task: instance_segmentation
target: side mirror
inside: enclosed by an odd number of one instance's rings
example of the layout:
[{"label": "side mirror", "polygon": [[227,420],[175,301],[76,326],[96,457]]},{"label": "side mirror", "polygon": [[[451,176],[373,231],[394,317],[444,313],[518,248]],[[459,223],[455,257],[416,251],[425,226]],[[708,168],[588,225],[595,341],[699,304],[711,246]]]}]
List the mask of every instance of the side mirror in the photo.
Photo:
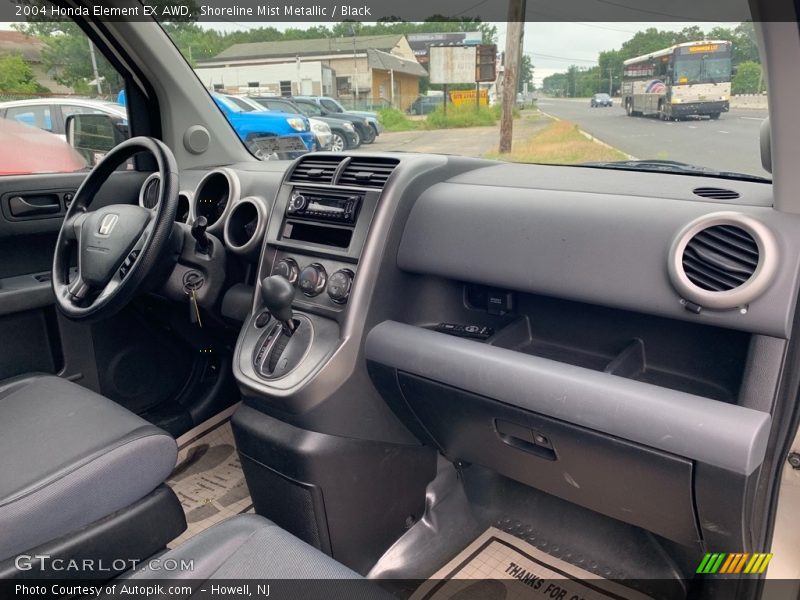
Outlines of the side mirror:
[{"label": "side mirror", "polygon": [[91,168],[95,165],[114,147],[129,137],[127,119],[103,114],[74,114],[68,116],[65,122],[65,130],[67,143],[82,155]]}]

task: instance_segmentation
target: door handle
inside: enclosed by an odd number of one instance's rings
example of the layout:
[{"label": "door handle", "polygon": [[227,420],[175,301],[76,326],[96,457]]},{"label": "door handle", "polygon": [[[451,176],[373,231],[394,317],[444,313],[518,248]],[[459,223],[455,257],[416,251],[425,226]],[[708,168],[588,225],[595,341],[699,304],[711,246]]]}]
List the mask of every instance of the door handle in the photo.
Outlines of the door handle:
[{"label": "door handle", "polygon": [[14,196],[9,199],[9,208],[12,216],[17,217],[26,217],[50,214],[58,214],[61,210],[60,202],[44,204],[33,204],[29,202],[21,196]]}]

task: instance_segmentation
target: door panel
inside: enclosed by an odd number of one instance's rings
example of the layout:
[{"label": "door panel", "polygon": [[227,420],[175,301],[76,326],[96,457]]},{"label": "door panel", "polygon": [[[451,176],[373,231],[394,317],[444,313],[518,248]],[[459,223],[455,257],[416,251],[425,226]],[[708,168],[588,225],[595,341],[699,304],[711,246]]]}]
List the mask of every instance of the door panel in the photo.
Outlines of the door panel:
[{"label": "door panel", "polygon": [[[78,373],[61,373],[67,376],[83,376],[88,362],[77,358],[65,361],[63,346],[75,351],[82,346],[63,339],[80,327],[60,327],[55,311],[50,272],[57,235],[68,203],[87,173],[81,173],[0,177],[0,339],[14,342],[0,344],[0,379],[27,372],[60,372],[65,365],[84,365]],[[122,171],[113,174],[95,199],[93,208],[115,203],[136,203],[141,186],[148,173]],[[35,210],[28,212],[18,210],[25,202]],[[34,209],[49,205],[46,213]]]}]

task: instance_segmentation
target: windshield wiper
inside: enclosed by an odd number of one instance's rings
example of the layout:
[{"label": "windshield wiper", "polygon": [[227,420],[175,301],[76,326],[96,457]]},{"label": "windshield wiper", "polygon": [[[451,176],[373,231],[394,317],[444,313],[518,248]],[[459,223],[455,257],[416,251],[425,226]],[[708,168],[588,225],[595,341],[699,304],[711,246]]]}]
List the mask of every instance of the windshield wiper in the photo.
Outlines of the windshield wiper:
[{"label": "windshield wiper", "polygon": [[603,161],[582,163],[577,166],[586,167],[655,172],[678,174],[688,174],[702,176],[735,179],[747,181],[772,183],[770,179],[764,177],[737,172],[723,171],[676,161],[653,159],[643,160]]}]

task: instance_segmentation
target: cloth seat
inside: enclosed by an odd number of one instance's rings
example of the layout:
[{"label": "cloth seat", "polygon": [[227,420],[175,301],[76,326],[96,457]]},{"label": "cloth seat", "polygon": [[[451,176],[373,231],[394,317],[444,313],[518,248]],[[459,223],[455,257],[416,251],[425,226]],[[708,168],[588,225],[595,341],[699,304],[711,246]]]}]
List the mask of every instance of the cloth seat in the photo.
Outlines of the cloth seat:
[{"label": "cloth seat", "polygon": [[[224,580],[226,585],[240,585],[242,580],[258,579],[271,585],[271,595],[281,598],[295,598],[309,600],[316,598],[393,600],[393,596],[327,555],[307,544],[265,518],[254,514],[247,514],[232,517],[207,529],[175,548],[150,561],[145,568],[130,572],[115,581],[134,584],[136,580],[160,581],[181,579],[195,591],[209,589],[208,580]],[[184,598],[193,597],[190,593],[177,597]],[[251,592],[255,593],[255,585],[251,585]],[[178,565],[179,569],[165,570]],[[176,599],[174,592],[168,598]],[[151,565],[162,568],[156,570]]]},{"label": "cloth seat", "polygon": [[0,547],[0,561],[82,528],[140,500],[165,481],[175,466],[178,451],[174,438],[111,400],[78,385],[54,376],[32,375],[0,381]]}]

